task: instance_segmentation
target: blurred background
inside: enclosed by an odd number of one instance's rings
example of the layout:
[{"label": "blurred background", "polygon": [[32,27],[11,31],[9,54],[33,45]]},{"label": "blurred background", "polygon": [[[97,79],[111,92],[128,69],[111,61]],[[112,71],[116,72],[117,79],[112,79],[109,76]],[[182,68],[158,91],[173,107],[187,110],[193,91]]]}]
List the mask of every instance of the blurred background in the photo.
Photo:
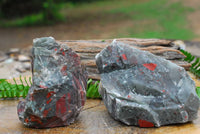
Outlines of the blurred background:
[{"label": "blurred background", "polygon": [[199,0],[0,0],[0,51],[8,50],[11,48],[23,48],[32,45],[33,38],[45,36],[52,36],[59,40],[88,39],[103,39],[123,37],[153,38],[176,39],[200,41],[200,28],[199,24],[200,20],[200,4]]}]

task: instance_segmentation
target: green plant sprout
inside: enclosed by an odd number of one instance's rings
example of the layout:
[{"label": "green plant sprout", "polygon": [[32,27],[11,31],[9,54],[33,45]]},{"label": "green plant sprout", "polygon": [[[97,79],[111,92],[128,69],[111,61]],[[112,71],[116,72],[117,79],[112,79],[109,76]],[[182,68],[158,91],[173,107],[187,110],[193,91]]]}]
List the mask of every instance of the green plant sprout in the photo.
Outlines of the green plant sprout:
[{"label": "green plant sprout", "polygon": [[[31,79],[31,77],[29,77],[29,83],[30,83],[29,85],[25,76],[23,79],[24,79],[24,83],[21,76],[20,77],[20,84],[17,84],[16,80],[14,77],[13,80],[15,84],[12,84],[5,79],[0,79],[0,99],[3,98],[3,99],[8,98],[17,98],[21,97],[25,98],[27,96],[29,89],[32,84]],[[86,94],[87,98],[93,98],[93,99],[97,98],[101,98],[100,94],[98,93],[98,89],[99,81],[97,81],[94,83],[92,79],[89,79],[87,83],[87,92]]]},{"label": "green plant sprout", "polygon": [[87,91],[86,96],[87,98],[91,98],[96,99],[97,98],[101,98],[101,97],[98,91],[100,81],[96,81],[95,83],[92,79],[89,79],[87,83]]}]

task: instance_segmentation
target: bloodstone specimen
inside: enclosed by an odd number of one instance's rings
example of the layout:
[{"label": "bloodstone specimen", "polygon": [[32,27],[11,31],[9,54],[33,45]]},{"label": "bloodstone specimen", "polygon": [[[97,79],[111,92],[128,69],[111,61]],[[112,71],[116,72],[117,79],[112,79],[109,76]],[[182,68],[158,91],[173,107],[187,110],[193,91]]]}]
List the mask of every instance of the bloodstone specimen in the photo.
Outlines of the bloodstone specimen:
[{"label": "bloodstone specimen", "polygon": [[183,68],[163,58],[154,55],[148,52],[139,50],[128,45],[119,42],[113,41],[113,43],[101,51],[96,57],[96,63],[101,74],[101,82],[99,91],[103,98],[105,104],[110,114],[113,118],[122,122],[128,125],[134,125],[142,127],[159,127],[163,125],[173,124],[178,123],[185,123],[193,120],[197,118],[197,114],[199,107],[199,99],[195,91],[195,84],[194,82]]},{"label": "bloodstone specimen", "polygon": [[30,87],[28,95],[24,101],[19,102],[17,109],[18,114],[19,118],[23,123],[27,127],[41,128],[45,128],[70,125],[75,119],[79,114],[85,102],[86,96],[86,92],[87,74],[80,64],[80,59],[78,55],[65,45],[59,44],[51,37],[45,37],[43,38],[38,38],[33,40],[34,44],[32,51],[33,57],[32,74],[33,72],[33,85]]}]

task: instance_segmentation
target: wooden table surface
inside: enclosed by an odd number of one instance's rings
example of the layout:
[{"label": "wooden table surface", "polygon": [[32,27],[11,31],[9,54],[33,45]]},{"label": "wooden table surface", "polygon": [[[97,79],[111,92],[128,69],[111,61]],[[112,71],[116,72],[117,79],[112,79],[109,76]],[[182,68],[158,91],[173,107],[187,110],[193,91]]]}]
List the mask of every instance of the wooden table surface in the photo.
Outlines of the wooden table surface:
[{"label": "wooden table surface", "polygon": [[[127,126],[117,121],[116,121],[110,117],[102,101],[103,100],[95,99],[88,99],[84,108],[75,122],[69,126],[64,127],[60,127],[48,129],[36,129],[28,128],[24,127],[20,121],[19,120],[17,114],[17,110],[16,106],[17,106],[19,100],[0,100],[0,134],[76,134],[80,133],[87,134],[104,134],[108,133],[111,134],[115,133],[120,134],[133,134],[131,133],[138,134],[161,134],[165,133],[170,134],[200,134],[200,111],[198,114],[198,119],[197,119],[192,122],[185,124],[172,125],[168,126],[163,126],[159,128],[142,128],[131,126]],[[194,77],[192,76],[193,79],[196,80],[196,85],[200,87],[200,82]]]}]

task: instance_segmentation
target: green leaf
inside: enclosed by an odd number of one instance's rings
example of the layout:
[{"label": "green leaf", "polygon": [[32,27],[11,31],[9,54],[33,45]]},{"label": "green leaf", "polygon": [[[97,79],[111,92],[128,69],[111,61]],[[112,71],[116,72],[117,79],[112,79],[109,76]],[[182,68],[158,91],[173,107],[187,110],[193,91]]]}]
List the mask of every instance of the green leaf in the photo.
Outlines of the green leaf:
[{"label": "green leaf", "polygon": [[14,90],[11,90],[10,93],[10,97],[14,98],[15,97],[14,92]]},{"label": "green leaf", "polygon": [[192,65],[192,67],[196,66],[199,62],[199,58],[196,58],[196,60]]},{"label": "green leaf", "polygon": [[11,97],[11,95],[10,91],[7,90],[6,93],[6,97],[9,98]]},{"label": "green leaf", "polygon": [[[24,86],[21,75],[20,76],[20,81],[22,86],[24,87]],[[24,89],[24,88],[23,87],[23,89]]]},{"label": "green leaf", "polygon": [[32,86],[31,77],[29,77],[29,81]]},{"label": "green leaf", "polygon": [[89,81],[88,79],[87,86],[87,93],[86,94],[87,98],[95,98],[93,99],[97,98],[100,98],[100,94],[98,93],[98,89],[99,81],[96,81],[94,84],[91,78]]},{"label": "green leaf", "polygon": [[0,83],[6,81],[6,79],[0,79]]},{"label": "green leaf", "polygon": [[10,86],[12,90],[17,90],[17,88],[16,84],[11,84]]},{"label": "green leaf", "polygon": [[190,63],[192,63],[192,66],[190,68],[190,72],[192,72],[195,76],[200,77],[200,68],[199,70],[200,64],[200,58],[197,58],[190,53],[184,50],[180,50],[186,57],[184,60]]},{"label": "green leaf", "polygon": [[28,81],[27,83],[26,77],[24,77],[25,83],[26,81],[27,86],[29,86]]},{"label": "green leaf", "polygon": [[20,95],[19,91],[16,91],[16,97],[19,98],[20,96]]},{"label": "green leaf", "polygon": [[21,84],[19,85],[18,86],[18,90],[23,91],[24,90],[24,86]]},{"label": "green leaf", "polygon": [[26,96],[27,95],[25,89],[23,92],[23,95],[22,95],[24,99]]},{"label": "green leaf", "polygon": [[99,94],[98,90],[98,86],[99,82],[97,80],[95,83],[95,90],[94,88],[95,91],[93,96],[94,98],[98,98]]},{"label": "green leaf", "polygon": [[1,91],[5,90],[4,86],[0,83],[0,91]]},{"label": "green leaf", "polygon": [[2,91],[2,98],[6,97],[5,96],[5,91]]},{"label": "green leaf", "polygon": [[22,96],[23,98],[23,95],[24,91],[18,91],[19,93],[20,98]]},{"label": "green leaf", "polygon": [[2,83],[2,84],[6,91],[7,90],[11,90],[11,84],[6,81]]},{"label": "green leaf", "polygon": [[197,87],[196,90],[196,92],[200,99],[200,87]]},{"label": "green leaf", "polygon": [[87,82],[87,89],[89,85],[90,83],[91,85],[92,79],[89,79]]},{"label": "green leaf", "polygon": [[0,91],[0,98],[3,98],[2,91]]},{"label": "green leaf", "polygon": [[26,93],[26,97],[28,93],[30,87],[29,86],[25,86],[24,92],[25,90]]}]

